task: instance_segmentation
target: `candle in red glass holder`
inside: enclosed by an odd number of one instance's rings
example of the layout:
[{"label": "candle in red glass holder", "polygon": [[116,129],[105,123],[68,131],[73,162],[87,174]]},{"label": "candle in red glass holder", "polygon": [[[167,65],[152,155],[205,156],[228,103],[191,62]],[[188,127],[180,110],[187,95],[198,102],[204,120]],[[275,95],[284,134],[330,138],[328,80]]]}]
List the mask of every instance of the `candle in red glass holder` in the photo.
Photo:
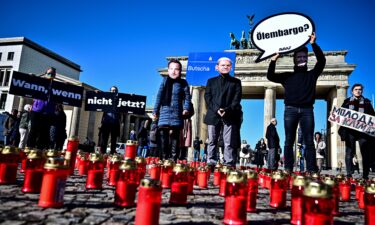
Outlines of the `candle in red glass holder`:
[{"label": "candle in red glass holder", "polygon": [[173,180],[171,186],[171,193],[169,203],[183,205],[187,203],[188,185],[188,172],[187,167],[182,164],[176,164],[173,169]]},{"label": "candle in red glass holder", "polygon": [[302,225],[322,225],[333,224],[333,217],[332,212],[333,208],[332,193],[332,189],[327,185],[319,181],[309,181],[305,187],[303,195],[303,209],[302,213],[303,217]]},{"label": "candle in red glass holder", "polygon": [[341,201],[350,201],[350,197],[351,187],[350,181],[348,179],[344,179],[339,182],[340,198]]},{"label": "candle in red glass holder", "polygon": [[118,154],[113,154],[110,158],[110,162],[108,167],[107,170],[109,171],[108,174],[108,185],[113,186],[115,186],[119,177],[120,173],[119,167],[121,163],[122,159],[122,156]]},{"label": "candle in red glass holder", "polygon": [[188,170],[188,193],[189,195],[193,194],[194,185],[194,181],[196,178],[196,171],[195,167],[189,167]]},{"label": "candle in red glass holder", "polygon": [[298,175],[293,178],[293,184],[291,194],[291,224],[297,225],[301,225],[302,223],[302,216],[303,196],[304,186],[306,182],[304,176],[303,176]]},{"label": "candle in red glass holder", "polygon": [[134,160],[136,156],[137,150],[137,141],[128,140],[126,143],[125,149],[124,158],[129,158]]},{"label": "candle in red glass holder", "polygon": [[124,162],[123,160],[120,166],[120,175],[118,180],[116,184],[115,197],[115,204],[122,207],[130,207],[135,205],[135,200],[137,185],[136,183],[138,179],[138,175],[136,167],[135,161],[131,159],[126,159]]},{"label": "candle in red glass holder", "polygon": [[25,149],[20,151],[21,165],[20,172],[23,173],[24,173],[26,165],[27,157],[27,156],[30,152],[30,148],[29,147],[25,147]]},{"label": "candle in red glass holder", "polygon": [[69,160],[70,174],[73,175],[74,173],[74,171],[76,159],[78,149],[79,141],[78,136],[71,136],[68,140],[67,144],[67,148],[65,154],[65,159]]},{"label": "candle in red glass holder", "polygon": [[248,191],[246,208],[247,212],[255,212],[256,210],[256,203],[258,191],[258,177],[257,172],[256,172],[252,170],[247,170],[244,172],[247,178],[248,186]]},{"label": "candle in red glass holder", "polygon": [[247,224],[246,218],[247,214],[246,210],[247,196],[248,192],[247,181],[246,175],[241,172],[237,171],[233,171],[228,174],[226,181],[227,181],[225,195],[224,211],[224,215],[223,224],[235,224],[239,225],[243,224]]},{"label": "candle in red glass holder", "polygon": [[274,171],[272,175],[271,183],[270,188],[270,201],[269,205],[274,208],[285,208],[286,206],[286,195],[287,185],[287,181],[284,174],[280,171]]},{"label": "candle in red glass holder", "polygon": [[264,188],[269,189],[270,191],[271,186],[272,174],[267,172],[265,172],[264,175]]},{"label": "candle in red glass holder", "polygon": [[325,179],[324,183],[329,186],[331,187],[332,191],[332,195],[333,209],[332,213],[334,216],[338,216],[340,214],[339,212],[339,208],[340,194],[338,184],[336,180],[336,179],[329,177],[325,177]]},{"label": "candle in red glass holder", "polygon": [[165,160],[162,167],[161,178],[162,188],[171,188],[171,184],[173,179],[173,172],[174,162],[171,160]]},{"label": "candle in red glass holder", "polygon": [[102,189],[103,180],[104,174],[104,163],[103,156],[99,153],[91,153],[89,157],[88,174],[87,173],[86,185],[86,189]]},{"label": "candle in red glass holder", "polygon": [[207,189],[208,185],[207,182],[208,184],[208,177],[209,177],[208,173],[208,169],[205,167],[199,167],[197,177],[197,183],[199,187],[203,189]]},{"label": "candle in red glass holder", "polygon": [[364,190],[365,181],[362,179],[360,180],[358,180],[355,187],[355,197],[358,201],[359,197],[361,190]]},{"label": "candle in red glass holder", "polygon": [[20,156],[19,149],[16,148],[12,146],[5,146],[0,153],[0,184],[11,184],[16,183],[17,172],[18,164],[20,160]]},{"label": "candle in red glass holder", "polygon": [[222,167],[223,166],[219,163],[215,166],[214,175],[213,185],[216,186],[220,185],[220,177],[221,173],[220,171]]},{"label": "candle in red glass holder", "polygon": [[138,197],[135,218],[135,225],[159,225],[159,219],[161,202],[162,190],[161,185],[159,180],[147,179],[143,179],[140,183],[138,194]]},{"label": "candle in red glass holder", "polygon": [[135,159],[138,175],[137,185],[139,185],[141,179],[143,179],[146,173],[146,164],[147,166],[145,158],[139,156],[138,155]]},{"label": "candle in red glass holder", "polygon": [[160,180],[161,169],[161,165],[157,163],[152,163],[151,165],[150,163],[149,170],[150,178],[156,180]]},{"label": "candle in red glass holder", "polygon": [[225,197],[226,183],[227,185],[226,179],[227,181],[227,176],[231,171],[231,167],[225,166],[224,165],[221,169],[220,181],[219,192],[219,196]]},{"label": "candle in red glass holder", "polygon": [[368,225],[375,225],[375,183],[372,183],[365,187],[364,201],[365,203],[365,224]]},{"label": "candle in red glass holder", "polygon": [[59,207],[63,206],[64,201],[64,195],[66,182],[69,172],[69,167],[68,162],[63,159],[65,158],[48,158],[44,166],[44,171],[39,199],[38,206],[45,208],[55,207]]},{"label": "candle in red glass holder", "polygon": [[88,159],[86,155],[87,154],[82,154],[78,156],[81,159],[79,160],[78,173],[80,175],[87,175],[88,171],[89,160]]},{"label": "candle in red glass holder", "polygon": [[27,158],[25,170],[24,182],[22,190],[22,192],[27,193],[39,193],[41,188],[43,176],[44,169],[45,159],[43,156],[42,151],[38,150],[31,150],[28,155]]}]

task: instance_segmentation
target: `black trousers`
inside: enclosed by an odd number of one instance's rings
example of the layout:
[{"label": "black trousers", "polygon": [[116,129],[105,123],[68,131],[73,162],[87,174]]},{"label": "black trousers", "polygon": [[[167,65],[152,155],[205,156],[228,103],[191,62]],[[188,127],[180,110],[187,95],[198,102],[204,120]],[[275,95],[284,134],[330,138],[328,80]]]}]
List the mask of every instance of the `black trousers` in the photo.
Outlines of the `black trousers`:
[{"label": "black trousers", "polygon": [[112,154],[116,153],[116,146],[117,138],[119,135],[120,125],[118,124],[102,124],[101,128],[100,129],[100,146],[101,152],[102,154],[106,153],[106,151],[109,139],[109,136],[111,136],[111,145],[110,149],[111,153]]},{"label": "black trousers", "polygon": [[49,135],[50,129],[50,117],[45,114],[43,114],[39,112],[33,112],[33,110],[30,114],[31,127],[30,130],[28,137],[27,146],[31,148],[45,149],[49,147],[50,133]]},{"label": "black trousers", "polygon": [[371,141],[367,138],[362,135],[355,133],[350,133],[348,132],[345,138],[346,151],[345,154],[345,160],[347,176],[351,176],[353,172],[353,165],[352,160],[356,151],[356,141],[360,142],[359,143],[361,153],[362,157],[363,172],[363,176],[364,178],[368,178],[370,165],[372,163],[371,160],[372,156],[371,155]]},{"label": "black trousers", "polygon": [[172,159],[176,162],[180,154],[179,142],[180,136],[180,129],[182,128],[176,127],[172,127],[170,128],[160,128],[160,143],[163,156],[163,159]]}]

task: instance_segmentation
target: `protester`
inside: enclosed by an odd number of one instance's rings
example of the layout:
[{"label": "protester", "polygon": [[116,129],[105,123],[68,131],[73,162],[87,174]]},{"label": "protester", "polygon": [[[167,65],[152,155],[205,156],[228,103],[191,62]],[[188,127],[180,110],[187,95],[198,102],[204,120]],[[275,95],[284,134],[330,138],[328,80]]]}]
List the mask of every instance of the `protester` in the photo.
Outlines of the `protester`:
[{"label": "protester", "polygon": [[275,170],[277,170],[278,166],[278,160],[280,159],[278,155],[280,147],[279,142],[279,138],[276,127],[277,123],[277,122],[276,118],[272,118],[271,121],[266,130],[266,135],[267,143],[268,149],[269,147],[268,154],[267,163],[268,169]]},{"label": "protester", "polygon": [[221,129],[223,129],[224,157],[224,165],[235,166],[236,162],[237,154],[236,150],[239,145],[238,141],[239,137],[239,128],[241,124],[241,119],[242,111],[240,101],[241,103],[242,92],[241,81],[238,79],[233,77],[229,74],[232,67],[232,62],[230,58],[222,57],[217,62],[216,69],[219,73],[217,77],[210,78],[207,82],[205,94],[205,100],[207,107],[207,112],[204,121],[204,123],[208,125],[208,136],[209,140],[208,151],[208,164],[213,168],[217,161],[217,145],[219,138]]},{"label": "protester", "polygon": [[[351,177],[353,172],[352,165],[352,160],[356,151],[356,142],[358,141],[360,147],[360,151],[362,156],[363,174],[363,178],[367,179],[369,174],[370,165],[375,161],[374,156],[371,151],[371,144],[374,143],[374,138],[364,133],[348,128],[341,126],[338,132],[343,142],[345,141],[346,150],[345,151],[345,162],[347,177]],[[354,84],[351,89],[352,96],[344,100],[344,101],[341,107],[345,108],[370,115],[375,117],[375,113],[371,101],[363,96],[363,90],[364,88],[362,84]]]},{"label": "protester", "polygon": [[149,140],[150,154],[151,157],[157,157],[161,158],[159,154],[158,147],[158,129],[157,125],[158,121],[154,118],[153,119],[150,128]]},{"label": "protester", "polygon": [[66,137],[67,139],[66,126],[66,115],[63,108],[63,105],[57,103],[56,108],[54,115],[51,119],[50,134],[50,148],[57,150],[62,150]]},{"label": "protester", "polygon": [[189,147],[191,147],[192,139],[192,122],[190,117],[183,117],[183,127],[180,132],[180,152],[179,156],[177,156],[179,160],[186,160],[187,158],[187,152]]},{"label": "protester", "polygon": [[24,149],[26,145],[29,131],[30,127],[30,112],[32,107],[30,104],[26,104],[24,107],[24,111],[22,111],[20,120],[19,129],[20,137],[20,141],[18,146],[20,149]]},{"label": "protester", "polygon": [[257,168],[262,168],[264,164],[264,161],[265,155],[268,155],[267,149],[267,145],[265,143],[264,138],[261,138],[256,145],[255,149],[257,154],[256,160]]},{"label": "protester", "polygon": [[294,160],[293,147],[295,140],[297,126],[300,124],[306,149],[306,156],[307,172],[317,172],[318,170],[316,163],[316,154],[313,141],[314,125],[314,117],[313,106],[315,101],[316,83],[325,66],[326,60],[322,51],[316,43],[316,37],[314,32],[310,37],[310,43],[315,54],[317,62],[312,70],[307,71],[308,49],[305,47],[301,48],[294,52],[294,72],[288,72],[277,74],[275,72],[276,66],[276,62],[279,57],[278,53],[272,57],[269,67],[267,75],[268,80],[279,83],[284,87],[285,95],[285,108],[284,117],[285,139],[284,158],[285,156],[285,170],[289,173],[293,171]]},{"label": "protester", "polygon": [[[50,95],[48,95],[47,100],[33,99],[33,103],[32,108],[30,114],[30,124],[31,124],[27,142],[27,146],[31,148],[35,148],[44,149],[48,148],[50,145],[50,133],[51,121],[54,116],[56,104],[50,101]],[[51,67],[41,76],[45,76],[51,82],[55,78],[56,74],[56,68]]]},{"label": "protester", "polygon": [[325,157],[325,151],[326,145],[323,139],[322,140],[322,135],[320,132],[316,132],[314,135],[314,144],[316,152],[316,159],[318,168],[318,172],[321,172]]},{"label": "protester", "polygon": [[240,166],[241,168],[243,167],[247,167],[245,166],[249,163],[250,157],[250,151],[251,153],[250,147],[247,143],[246,140],[242,140],[239,156],[240,156]]},{"label": "protester", "polygon": [[154,117],[159,119],[158,124],[161,140],[161,147],[164,159],[172,159],[176,161],[180,153],[180,139],[180,132],[183,127],[183,115],[188,115],[190,110],[191,102],[191,98],[189,90],[189,86],[186,80],[181,78],[182,65],[177,59],[171,59],[168,64],[168,76],[163,79],[158,91],[153,113]]},{"label": "protester", "polygon": [[[110,153],[112,154],[116,153],[116,146],[117,138],[120,134],[120,114],[116,112],[115,107],[114,105],[114,108],[112,112],[104,112],[103,115],[101,123],[100,134],[101,134],[100,141],[100,145],[101,153],[106,153],[107,146],[108,144],[109,136],[111,136]],[[115,85],[110,88],[110,92],[114,94],[114,102],[117,102],[118,94],[118,89]]]}]

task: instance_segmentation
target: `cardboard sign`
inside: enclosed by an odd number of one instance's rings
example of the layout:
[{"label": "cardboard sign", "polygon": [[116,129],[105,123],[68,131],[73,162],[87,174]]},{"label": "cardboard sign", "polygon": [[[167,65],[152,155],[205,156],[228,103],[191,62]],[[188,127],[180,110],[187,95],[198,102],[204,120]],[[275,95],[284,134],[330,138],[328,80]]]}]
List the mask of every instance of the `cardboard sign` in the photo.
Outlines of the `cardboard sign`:
[{"label": "cardboard sign", "polygon": [[309,42],[310,38],[309,36],[315,31],[315,27],[313,21],[309,17],[299,13],[282,13],[280,14],[273,15],[264,19],[257,24],[252,31],[251,36],[252,41],[257,49],[258,49],[263,53],[257,58],[256,62],[260,62],[278,53],[283,54],[291,52],[299,48]]},{"label": "cardboard sign", "polygon": [[109,92],[101,92],[88,91],[86,94],[85,111],[100,111],[104,112],[131,113],[142,115],[145,113],[146,103],[146,96],[136,95],[132,94],[120,93],[117,94]]},{"label": "cardboard sign", "polygon": [[189,55],[186,73],[186,78],[189,84],[193,86],[205,86],[209,78],[216,76],[219,74],[215,67],[219,58],[224,57],[230,58],[232,61],[232,68],[230,73],[233,77],[234,72],[236,57],[236,52],[201,52],[199,53],[190,53]]},{"label": "cardboard sign", "polygon": [[49,79],[39,77],[15,71],[14,70],[10,86],[9,93],[15,95],[44,100],[49,100],[52,102],[67,105],[81,107],[83,92],[84,87],[64,83]]},{"label": "cardboard sign", "polygon": [[375,117],[367,114],[352,110],[340,107],[340,108],[333,106],[333,108],[327,120],[338,125],[346,127],[366,134],[375,137]]}]

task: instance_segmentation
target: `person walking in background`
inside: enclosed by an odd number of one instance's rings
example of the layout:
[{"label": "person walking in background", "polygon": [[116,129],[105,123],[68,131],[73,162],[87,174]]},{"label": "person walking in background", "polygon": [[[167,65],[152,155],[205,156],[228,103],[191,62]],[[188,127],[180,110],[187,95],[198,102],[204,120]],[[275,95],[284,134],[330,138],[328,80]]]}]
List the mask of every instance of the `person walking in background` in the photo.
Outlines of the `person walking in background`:
[{"label": "person walking in background", "polygon": [[[347,177],[351,177],[353,172],[352,165],[352,161],[353,157],[356,152],[356,142],[358,141],[360,147],[360,151],[362,156],[363,174],[363,179],[368,179],[370,165],[375,162],[375,158],[371,148],[371,144],[374,143],[374,138],[366,134],[353,129],[348,128],[341,126],[338,131],[342,141],[345,141],[345,163],[346,167]],[[352,96],[344,100],[344,101],[341,107],[370,115],[375,117],[375,112],[370,100],[366,98],[362,95],[364,88],[362,84],[354,84],[351,89]]]},{"label": "person walking in background", "polygon": [[7,117],[3,124],[4,146],[12,144],[11,143],[11,139],[13,132],[13,131],[16,127],[18,122],[17,123],[18,118],[17,117],[18,111],[17,109],[13,109],[11,114],[10,114],[7,112],[4,113],[8,116]]},{"label": "person walking in background", "polygon": [[277,122],[276,118],[272,118],[271,121],[266,130],[266,133],[267,145],[269,149],[268,152],[268,156],[267,163],[268,169],[275,170],[277,170],[278,166],[278,161],[279,157],[277,155],[280,148],[279,142],[279,138],[276,127],[277,123]]},{"label": "person walking in background", "polygon": [[318,169],[318,172],[321,172],[323,163],[324,163],[325,155],[325,151],[326,145],[323,139],[322,140],[322,135],[320,132],[316,132],[314,135],[314,143],[316,151],[316,157]]},{"label": "person walking in background", "polygon": [[19,126],[20,140],[18,147],[21,149],[24,149],[26,145],[29,131],[30,127],[30,112],[32,107],[30,104],[26,104],[24,107],[24,111],[21,112],[20,122]]},{"label": "person walking in background", "polygon": [[[111,112],[104,112],[103,115],[101,122],[100,135],[101,133],[100,142],[100,146],[101,152],[102,154],[106,153],[106,151],[110,135],[111,137],[110,153],[112,154],[116,153],[116,145],[117,139],[120,134],[120,114],[116,112],[115,107],[117,106],[113,106],[113,111]],[[118,89],[115,85],[110,88],[110,92],[114,95],[114,102],[117,102],[118,94]]]},{"label": "person walking in background", "polygon": [[359,175],[360,173],[359,168],[359,164],[356,153],[353,157],[353,174],[356,170],[358,173]]},{"label": "person walking in background", "polygon": [[67,139],[66,128],[66,115],[63,108],[63,105],[57,103],[56,108],[54,115],[51,120],[50,135],[50,148],[57,150],[62,150],[66,137]]},{"label": "person walking in background", "polygon": [[255,149],[257,154],[256,160],[257,168],[262,168],[264,164],[264,158],[266,154],[267,156],[267,146],[264,141],[264,138],[261,138],[256,145]]},{"label": "person walking in background", "polygon": [[143,120],[141,123],[140,127],[138,131],[137,138],[138,136],[138,147],[137,154],[138,156],[142,156],[147,155],[147,151],[144,155],[143,152],[145,148],[148,144],[148,122],[149,124],[148,120]]},{"label": "person walking in background", "polygon": [[149,142],[150,152],[150,156],[153,157],[157,157],[161,158],[159,154],[158,147],[158,130],[157,123],[158,123],[156,119],[154,117],[153,119],[150,128]]},{"label": "person walking in background", "polygon": [[201,144],[203,144],[202,140],[200,140],[198,136],[196,137],[195,138],[193,142],[193,148],[194,162],[198,162],[199,161],[199,157],[201,146]]},{"label": "person walking in background", "polygon": [[216,69],[220,72],[218,76],[211,78],[207,81],[205,95],[205,100],[207,107],[207,112],[203,122],[208,125],[208,136],[209,140],[208,151],[208,166],[210,164],[212,171],[217,161],[217,146],[221,129],[223,129],[224,155],[224,165],[232,166],[236,166],[237,152],[239,135],[239,128],[241,124],[242,107],[241,106],[242,89],[240,80],[233,77],[229,74],[232,67],[232,62],[230,58],[222,57],[217,62]]},{"label": "person walking in background", "polygon": [[172,159],[176,161],[180,154],[180,132],[183,127],[183,115],[188,115],[190,110],[191,102],[191,98],[188,84],[186,80],[181,78],[182,65],[177,59],[171,59],[168,64],[168,76],[163,78],[158,91],[153,113],[153,117],[158,119],[158,125],[161,138],[160,143],[164,159]]},{"label": "person walking in background", "polygon": [[314,32],[310,37],[310,43],[315,54],[316,58],[316,64],[312,70],[308,70],[307,64],[308,60],[308,49],[305,47],[299,49],[294,52],[294,71],[277,74],[275,73],[276,67],[276,62],[279,56],[278,52],[272,58],[268,68],[267,79],[272,82],[279,83],[284,87],[285,95],[284,127],[285,129],[285,145],[284,149],[285,165],[285,170],[289,173],[293,172],[294,162],[294,153],[293,148],[295,141],[297,126],[300,124],[304,141],[305,149],[305,155],[308,172],[317,172],[318,170],[316,163],[316,152],[314,148],[313,136],[315,123],[313,106],[315,102],[316,84],[319,77],[323,71],[326,63],[326,60],[322,50],[320,48],[316,43],[316,36]]}]

